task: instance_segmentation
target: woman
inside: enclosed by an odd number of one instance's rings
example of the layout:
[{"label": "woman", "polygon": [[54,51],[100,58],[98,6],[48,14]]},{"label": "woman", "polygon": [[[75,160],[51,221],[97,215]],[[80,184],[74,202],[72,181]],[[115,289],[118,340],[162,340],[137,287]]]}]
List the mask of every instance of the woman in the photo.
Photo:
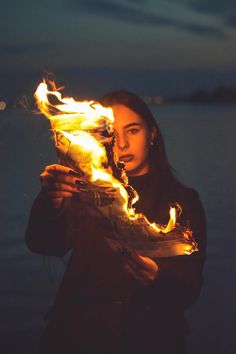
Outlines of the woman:
[{"label": "woman", "polygon": [[78,174],[65,166],[57,165],[47,166],[41,176],[42,190],[33,205],[26,234],[26,242],[31,251],[47,255],[62,256],[72,249],[72,252],[41,343],[40,353],[47,354],[129,354],[186,354],[185,337],[188,332],[184,312],[198,297],[202,283],[202,271],[205,255],[206,234],[204,212],[196,192],[177,181],[172,172],[166,156],[163,139],[155,120],[147,106],[137,95],[124,91],[116,91],[108,94],[101,99],[102,104],[113,108],[115,120],[114,128],[116,137],[115,149],[118,156],[125,164],[130,183],[138,192],[140,199],[136,205],[136,210],[141,211],[152,221],[162,224],[167,224],[170,204],[177,201],[184,209],[179,220],[180,224],[191,227],[200,250],[190,256],[182,256],[152,260],[146,257],[129,257],[115,254],[106,243],[103,236],[108,232],[104,222],[92,217],[87,213],[83,203],[83,195],[86,191],[86,186],[82,185]]}]

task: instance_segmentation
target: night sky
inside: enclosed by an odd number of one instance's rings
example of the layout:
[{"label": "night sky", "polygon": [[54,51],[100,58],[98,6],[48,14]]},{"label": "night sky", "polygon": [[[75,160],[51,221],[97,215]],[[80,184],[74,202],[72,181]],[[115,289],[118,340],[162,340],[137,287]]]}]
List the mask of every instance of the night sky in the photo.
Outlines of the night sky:
[{"label": "night sky", "polygon": [[187,94],[198,88],[213,88],[219,85],[234,85],[236,81],[236,13],[235,0],[152,0],[148,1],[136,0],[99,0],[42,0],[38,1],[28,0],[1,1],[0,44],[0,99],[14,98],[32,90],[41,78],[44,72],[51,72],[55,74],[56,79],[70,90],[82,96],[100,96],[108,90],[125,88],[142,95],[168,95]]}]

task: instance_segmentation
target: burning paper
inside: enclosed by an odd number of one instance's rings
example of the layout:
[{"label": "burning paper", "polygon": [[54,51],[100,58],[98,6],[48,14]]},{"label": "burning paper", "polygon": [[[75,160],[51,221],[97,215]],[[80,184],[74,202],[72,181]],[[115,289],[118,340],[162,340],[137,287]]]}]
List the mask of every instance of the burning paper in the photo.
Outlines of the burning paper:
[{"label": "burning paper", "polygon": [[187,255],[198,250],[190,230],[182,227],[176,223],[176,208],[172,207],[170,211],[170,220],[166,226],[150,223],[144,215],[135,212],[134,204],[138,199],[138,194],[129,184],[123,163],[119,162],[116,156],[114,148],[115,137],[113,130],[114,119],[112,109],[105,107],[94,101],[77,101],[72,98],[63,98],[53,83],[51,92],[48,88],[44,81],[38,86],[35,96],[39,110],[50,120],[54,137],[54,141],[60,163],[70,167],[76,171],[82,174],[81,181],[89,192],[82,200],[93,205],[104,217],[108,219],[113,231],[107,241],[111,248],[118,252],[130,252],[134,249],[141,255],[153,258],[181,255]]}]

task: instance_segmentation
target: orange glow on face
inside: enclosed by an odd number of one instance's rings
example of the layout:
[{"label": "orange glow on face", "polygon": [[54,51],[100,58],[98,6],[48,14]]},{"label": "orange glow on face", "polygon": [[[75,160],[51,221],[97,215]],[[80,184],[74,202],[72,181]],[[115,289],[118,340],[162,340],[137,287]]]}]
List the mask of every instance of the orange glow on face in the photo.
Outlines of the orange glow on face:
[{"label": "orange glow on face", "polygon": [[150,130],[142,117],[134,111],[128,107],[122,104],[117,104],[112,107],[115,120],[114,125],[113,125],[116,137],[115,148],[119,159],[125,163],[125,168],[127,172],[128,176],[135,176],[142,175],[148,173],[150,166],[149,158],[150,146],[151,142],[153,141],[156,130],[154,128]]},{"label": "orange glow on face", "polygon": [[[116,199],[112,213],[116,216],[139,222],[139,220],[147,224],[152,233],[168,233],[175,228],[177,216],[175,207],[170,208],[170,218],[168,224],[165,226],[154,223],[150,223],[143,214],[137,214],[133,205],[138,199],[137,193],[134,195],[131,203],[128,202],[129,196],[126,189],[126,185],[114,177],[111,172],[111,168],[108,163],[106,149],[104,143],[110,140],[114,137],[114,118],[112,108],[104,107],[96,101],[77,101],[70,97],[63,97],[54,85],[50,92],[46,83],[42,82],[38,87],[35,93],[35,98],[39,109],[50,121],[52,129],[54,133],[54,139],[57,150],[62,161],[77,171],[82,170],[85,176],[86,181],[100,188],[105,188],[110,187],[115,191]],[[114,154],[115,164],[118,160],[116,154]],[[50,98],[52,98],[58,103],[51,103]],[[100,133],[106,131],[108,135],[104,136]],[[131,145],[130,149],[135,149],[137,148]]]}]

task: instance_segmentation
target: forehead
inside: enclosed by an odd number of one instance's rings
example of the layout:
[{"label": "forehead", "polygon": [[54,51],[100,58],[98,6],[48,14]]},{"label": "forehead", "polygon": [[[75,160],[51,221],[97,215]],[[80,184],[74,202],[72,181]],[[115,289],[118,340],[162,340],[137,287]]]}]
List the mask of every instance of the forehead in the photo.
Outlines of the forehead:
[{"label": "forehead", "polygon": [[111,108],[113,109],[113,113],[115,120],[114,125],[114,129],[120,129],[124,128],[128,125],[134,123],[141,125],[145,125],[145,122],[141,116],[129,108],[123,105],[115,105]]}]

